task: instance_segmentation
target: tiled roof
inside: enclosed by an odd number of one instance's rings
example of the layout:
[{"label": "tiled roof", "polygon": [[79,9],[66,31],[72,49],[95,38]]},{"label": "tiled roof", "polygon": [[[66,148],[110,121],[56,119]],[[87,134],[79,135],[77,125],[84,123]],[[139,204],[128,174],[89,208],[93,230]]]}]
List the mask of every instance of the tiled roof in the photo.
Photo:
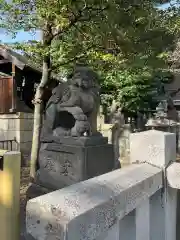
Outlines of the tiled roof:
[{"label": "tiled roof", "polygon": [[[8,46],[0,44],[0,56],[4,57],[3,58],[8,60],[18,67],[19,69],[23,70],[25,66],[30,68],[33,70],[31,71],[36,71],[42,74],[42,69],[36,64],[31,61],[30,61],[25,57],[9,48]],[[57,75],[52,73],[51,75],[53,79],[55,79],[61,82],[62,80]]]},{"label": "tiled roof", "polygon": [[42,72],[40,68],[35,65],[37,64],[31,64],[33,63],[29,62],[27,58],[10,49],[9,47],[4,45],[0,45],[0,54],[3,58],[8,60],[18,67],[19,69],[23,70],[25,66],[27,66],[32,69],[32,70],[37,71],[41,73]]},{"label": "tiled roof", "polygon": [[11,77],[11,76],[5,73],[1,72],[0,73],[0,77]]}]

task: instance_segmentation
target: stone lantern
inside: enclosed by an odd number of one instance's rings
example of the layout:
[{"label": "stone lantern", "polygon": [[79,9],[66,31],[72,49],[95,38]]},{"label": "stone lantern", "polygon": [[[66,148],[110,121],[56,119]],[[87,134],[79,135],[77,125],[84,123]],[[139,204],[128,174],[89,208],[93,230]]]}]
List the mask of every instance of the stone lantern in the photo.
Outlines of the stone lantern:
[{"label": "stone lantern", "polygon": [[161,101],[157,107],[156,110],[156,112],[152,118],[149,118],[146,124],[146,130],[153,129],[166,132],[171,132],[176,134],[177,138],[177,149],[178,147],[178,133],[177,129],[179,125],[179,123],[178,122],[167,118],[167,102],[165,101]]}]

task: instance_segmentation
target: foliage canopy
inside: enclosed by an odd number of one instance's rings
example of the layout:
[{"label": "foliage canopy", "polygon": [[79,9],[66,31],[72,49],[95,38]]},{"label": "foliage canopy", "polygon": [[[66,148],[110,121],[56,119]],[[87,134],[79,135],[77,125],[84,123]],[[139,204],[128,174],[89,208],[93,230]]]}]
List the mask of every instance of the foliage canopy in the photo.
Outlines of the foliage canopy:
[{"label": "foliage canopy", "polygon": [[112,99],[116,98],[124,108],[133,111],[141,110],[152,107],[152,97],[158,93],[154,89],[154,76],[158,69],[167,68],[167,63],[168,53],[172,50],[175,37],[179,31],[178,27],[179,21],[177,4],[164,10],[158,8],[161,4],[169,1],[140,0],[136,1],[80,0],[76,1],[68,0],[51,1],[37,0],[14,0],[9,4],[5,0],[1,0],[1,26],[11,32],[15,33],[20,30],[29,31],[36,31],[37,29],[42,31],[42,41],[34,41],[21,44],[17,43],[12,47],[23,50],[24,54],[41,65],[44,57],[49,55],[51,60],[50,69],[60,77],[67,74],[72,71],[75,63],[87,64],[100,73],[102,90],[102,100],[106,105]]}]

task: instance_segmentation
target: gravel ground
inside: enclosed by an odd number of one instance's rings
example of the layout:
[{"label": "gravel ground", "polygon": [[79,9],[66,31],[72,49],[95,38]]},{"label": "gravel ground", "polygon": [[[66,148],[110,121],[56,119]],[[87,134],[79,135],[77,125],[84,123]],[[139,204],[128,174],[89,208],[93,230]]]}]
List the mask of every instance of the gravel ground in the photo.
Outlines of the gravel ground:
[{"label": "gravel ground", "polygon": [[[20,240],[35,240],[31,237],[26,235],[26,226],[25,222],[26,216],[26,205],[28,198],[26,194],[29,187],[30,186],[29,169],[30,171],[29,167],[22,167],[21,170],[21,178],[20,195],[20,221],[21,233]],[[36,197],[40,194],[41,195],[46,193],[48,192],[44,191],[40,193],[39,190],[40,189],[33,188],[32,187],[30,191],[28,191],[30,193],[31,197]]]},{"label": "gravel ground", "polygon": [[28,188],[29,184],[29,168],[27,167],[22,167],[21,170],[21,179],[20,196],[20,220],[21,232],[21,236],[20,240],[24,240],[28,238],[25,238],[25,221],[26,199],[26,192]]}]

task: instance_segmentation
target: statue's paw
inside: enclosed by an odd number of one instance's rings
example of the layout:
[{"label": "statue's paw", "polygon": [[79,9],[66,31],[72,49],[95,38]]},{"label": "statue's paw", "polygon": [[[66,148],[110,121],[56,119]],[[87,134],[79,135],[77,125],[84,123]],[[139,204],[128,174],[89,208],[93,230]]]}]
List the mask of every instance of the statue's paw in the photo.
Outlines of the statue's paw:
[{"label": "statue's paw", "polygon": [[88,121],[76,121],[76,123],[74,127],[74,128],[71,129],[71,132],[75,134],[75,135],[80,137],[81,136],[89,136],[89,134],[91,130],[90,126]]},{"label": "statue's paw", "polygon": [[79,121],[83,121],[83,122],[88,120],[86,115],[82,114],[75,114],[73,115],[75,119]]},{"label": "statue's paw", "polygon": [[64,136],[69,136],[70,135],[70,131],[61,127],[56,128],[53,132],[53,136],[55,137]]},{"label": "statue's paw", "polygon": [[70,136],[71,135],[73,137],[78,137],[79,135],[79,133],[78,133],[76,128],[74,126],[71,130]]}]

